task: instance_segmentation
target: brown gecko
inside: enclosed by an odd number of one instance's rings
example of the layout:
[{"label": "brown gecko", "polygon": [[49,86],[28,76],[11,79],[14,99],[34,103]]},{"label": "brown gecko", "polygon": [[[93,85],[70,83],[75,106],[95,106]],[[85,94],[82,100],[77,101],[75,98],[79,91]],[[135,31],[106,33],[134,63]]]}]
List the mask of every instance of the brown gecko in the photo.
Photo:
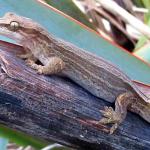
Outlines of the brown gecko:
[{"label": "brown gecko", "polygon": [[[118,126],[125,118],[128,110],[129,110],[138,114],[143,118],[150,123],[150,89],[145,95],[144,90],[139,88],[134,82],[121,71],[116,67],[107,61],[100,57],[94,55],[88,52],[81,49],[70,43],[54,37],[50,34],[42,27],[37,23],[30,19],[12,13],[6,13],[3,18],[0,19],[0,34],[6,36],[15,40],[25,48],[26,54],[19,55],[21,58],[26,59],[27,64],[34,69],[38,71],[38,73],[51,75],[52,74],[60,74],[68,77],[83,87],[94,95],[98,97],[102,98],[110,102],[115,102],[115,110],[110,107],[105,107],[105,109],[101,111],[104,117],[97,123],[106,124],[113,124],[110,130],[111,134],[116,130]],[[36,61],[40,61],[42,65],[38,65]]]}]

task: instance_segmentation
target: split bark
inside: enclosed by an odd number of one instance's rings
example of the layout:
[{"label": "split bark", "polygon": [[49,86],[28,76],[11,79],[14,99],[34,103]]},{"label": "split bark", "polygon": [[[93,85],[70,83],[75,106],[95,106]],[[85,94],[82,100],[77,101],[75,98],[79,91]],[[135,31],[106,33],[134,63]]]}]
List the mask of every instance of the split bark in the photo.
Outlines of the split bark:
[{"label": "split bark", "polygon": [[24,50],[19,46],[16,46],[12,44],[7,44],[3,42],[0,42],[0,63],[1,67],[0,72],[0,123],[6,126],[23,132],[28,134],[48,141],[52,140],[57,142],[77,149],[100,150],[123,150],[127,149],[146,150],[150,149],[150,125],[135,114],[129,113],[125,121],[113,135],[109,135],[103,131],[108,131],[108,127],[97,125],[95,121],[99,120],[102,117],[100,111],[106,105],[111,105],[105,101],[95,97],[68,79],[54,76],[47,76],[39,75],[32,69],[25,65],[24,61],[17,58],[14,54]]}]

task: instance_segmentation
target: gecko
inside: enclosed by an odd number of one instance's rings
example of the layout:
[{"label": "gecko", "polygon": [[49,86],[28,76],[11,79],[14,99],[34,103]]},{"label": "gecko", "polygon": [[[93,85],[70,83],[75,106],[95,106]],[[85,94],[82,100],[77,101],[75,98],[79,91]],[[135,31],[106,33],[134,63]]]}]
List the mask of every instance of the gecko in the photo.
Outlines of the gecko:
[{"label": "gecko", "polygon": [[[112,124],[109,133],[112,134],[124,120],[126,117],[128,110],[137,114],[141,116],[145,120],[150,123],[150,90],[146,94],[139,89],[138,87],[127,75],[114,65],[105,59],[95,55],[72,44],[71,43],[55,37],[39,24],[31,19],[13,13],[7,12],[0,20],[0,34],[4,36],[8,37],[14,40],[19,44],[23,46],[25,53],[18,56],[26,61],[27,65],[36,70],[40,74],[48,75],[57,74],[65,76],[69,78],[84,88],[92,94],[107,101],[115,104],[115,109],[105,106],[103,110],[100,110],[103,116],[97,123],[106,125],[108,124]],[[37,64],[38,60],[41,64]]]}]

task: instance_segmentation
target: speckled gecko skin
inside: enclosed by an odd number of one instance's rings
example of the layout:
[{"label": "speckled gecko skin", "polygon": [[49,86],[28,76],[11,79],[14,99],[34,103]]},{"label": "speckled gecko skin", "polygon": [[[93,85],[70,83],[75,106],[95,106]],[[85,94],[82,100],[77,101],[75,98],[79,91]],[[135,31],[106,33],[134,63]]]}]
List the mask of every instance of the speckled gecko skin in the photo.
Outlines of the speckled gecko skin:
[{"label": "speckled gecko skin", "polygon": [[[62,40],[54,37],[50,34],[42,27],[37,23],[30,19],[12,13],[6,13],[3,18],[0,19],[0,34],[11,38],[23,46],[27,53],[18,56],[25,59],[27,64],[41,74],[60,74],[64,75],[68,77],[83,87],[94,95],[98,97],[102,98],[110,102],[115,102],[115,110],[110,107],[106,107],[101,111],[104,117],[100,121],[96,121],[101,124],[107,124],[111,123],[110,134],[111,134],[116,130],[118,126],[125,118],[128,110],[129,110],[138,114],[143,118],[150,123],[150,91],[148,94],[144,94],[136,85],[135,83],[130,80],[127,76],[116,67],[107,61],[73,45],[72,44]],[[37,64],[37,60],[41,62],[42,66]]]}]

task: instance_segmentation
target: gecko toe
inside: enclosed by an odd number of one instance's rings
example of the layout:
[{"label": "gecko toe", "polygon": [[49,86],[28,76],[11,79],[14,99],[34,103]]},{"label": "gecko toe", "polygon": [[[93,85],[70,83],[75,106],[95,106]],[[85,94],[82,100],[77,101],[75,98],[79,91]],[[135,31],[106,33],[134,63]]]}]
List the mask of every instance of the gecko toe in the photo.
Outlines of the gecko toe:
[{"label": "gecko toe", "polygon": [[43,74],[43,72],[42,68],[38,68],[37,73],[39,74]]},{"label": "gecko toe", "polygon": [[106,106],[105,105],[104,110],[100,110],[100,111],[104,117],[110,118],[114,112],[114,111],[112,107],[108,107]]},{"label": "gecko toe", "polygon": [[110,129],[109,133],[111,134],[115,133],[114,132],[118,127],[118,123],[117,123],[113,124],[113,125]]},{"label": "gecko toe", "polygon": [[112,124],[112,127],[110,129],[110,134],[112,134],[117,128],[120,123],[121,118],[120,115],[121,114],[118,114],[114,111],[112,107],[104,107],[104,110],[100,110],[100,111],[104,117],[99,121],[99,124]]},{"label": "gecko toe", "polygon": [[32,66],[32,61],[28,59],[26,59],[25,62],[28,66]]}]

